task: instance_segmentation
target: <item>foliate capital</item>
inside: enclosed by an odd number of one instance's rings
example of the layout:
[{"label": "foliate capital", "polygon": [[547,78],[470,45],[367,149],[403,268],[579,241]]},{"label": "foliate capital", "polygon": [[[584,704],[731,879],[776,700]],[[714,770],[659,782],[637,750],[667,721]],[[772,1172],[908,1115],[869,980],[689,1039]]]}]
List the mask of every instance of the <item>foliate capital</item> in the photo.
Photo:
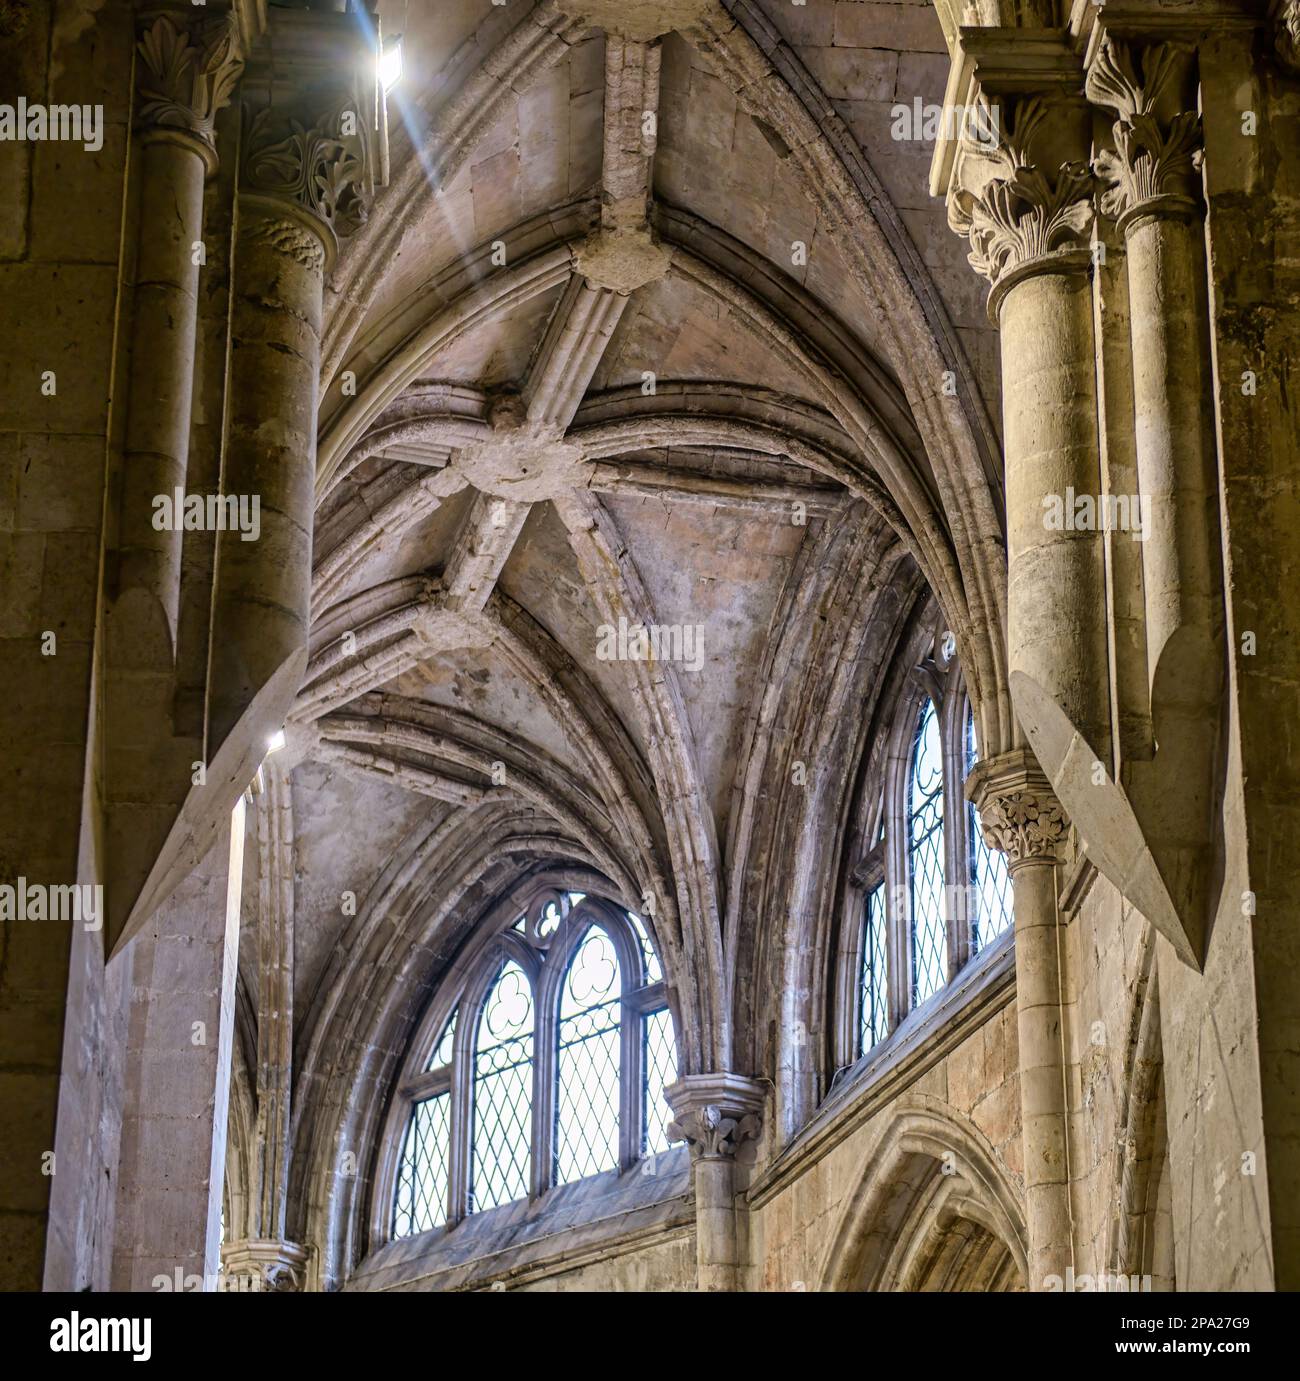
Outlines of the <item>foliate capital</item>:
[{"label": "foliate capital", "polygon": [[216,167],[214,128],[216,114],[227,105],[244,65],[234,18],[228,14],[214,20],[189,20],[162,13],[147,21],[137,45],[139,60],[137,71],[138,99],[135,122],[141,130],[176,130],[197,140],[210,170]]},{"label": "foliate capital", "polygon": [[751,1160],[761,1131],[765,1092],[759,1082],[740,1076],[724,1073],[686,1076],[665,1088],[665,1096],[674,1115],[667,1129],[670,1141],[687,1141],[693,1158]]},{"label": "foliate capital", "polygon": [[366,222],[373,196],[375,179],[369,128],[360,102],[354,94],[335,95],[313,113],[300,106],[286,110],[272,104],[251,115],[245,141],[243,185],[251,192],[289,202],[300,212],[305,212],[325,229],[327,254],[332,255],[337,238],[352,234]]},{"label": "foliate capital", "polygon": [[1281,63],[1293,73],[1300,73],[1300,0],[1280,0],[1276,7],[1274,19],[1276,27],[1275,46]]},{"label": "foliate capital", "polygon": [[1010,872],[1027,863],[1059,863],[1063,856],[1069,823],[1046,776],[1030,753],[1019,750],[977,763],[965,782],[966,796],[975,804],[986,846],[1004,853]]},{"label": "foliate capital", "polygon": [[956,189],[950,207],[950,224],[970,239],[970,264],[989,281],[996,294],[1014,280],[1033,272],[1086,261],[1093,214],[1092,199],[1093,177],[1085,160],[1059,157],[1063,145],[1054,128],[1061,123],[1053,109],[1038,96],[1003,101],[995,113],[984,103],[983,129],[997,132],[996,143],[985,149],[981,161],[989,175],[980,185]]},{"label": "foliate capital", "polygon": [[1117,219],[1121,231],[1138,217],[1154,214],[1190,214],[1196,207],[1196,173],[1201,157],[1201,122],[1187,87],[1194,55],[1188,47],[1164,42],[1135,49],[1108,34],[1102,39],[1084,87],[1089,99],[1118,116],[1112,127],[1115,149],[1101,151],[1093,162],[1098,177],[1105,186],[1100,198],[1101,212]]}]

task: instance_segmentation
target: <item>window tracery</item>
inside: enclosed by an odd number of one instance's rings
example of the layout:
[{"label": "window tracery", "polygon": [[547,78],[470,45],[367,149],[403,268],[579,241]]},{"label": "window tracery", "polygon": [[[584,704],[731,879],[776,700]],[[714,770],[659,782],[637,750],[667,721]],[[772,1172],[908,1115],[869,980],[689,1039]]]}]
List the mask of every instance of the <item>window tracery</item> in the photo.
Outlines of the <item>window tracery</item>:
[{"label": "window tracery", "polygon": [[662,1090],[677,1077],[676,1041],[662,970],[646,921],[598,898],[545,888],[489,938],[436,997],[437,1037],[413,1049],[399,1096],[403,1119],[392,1183],[387,1232],[401,1238],[453,1223],[465,1215],[542,1193],[550,1187],[628,1166],[639,1158],[668,1148],[668,1112]]}]

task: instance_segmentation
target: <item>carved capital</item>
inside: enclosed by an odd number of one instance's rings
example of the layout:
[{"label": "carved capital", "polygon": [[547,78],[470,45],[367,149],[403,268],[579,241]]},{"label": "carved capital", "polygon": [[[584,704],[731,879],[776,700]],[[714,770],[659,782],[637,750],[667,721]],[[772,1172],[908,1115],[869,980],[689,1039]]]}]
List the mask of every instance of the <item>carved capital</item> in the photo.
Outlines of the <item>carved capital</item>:
[{"label": "carved capital", "polygon": [[1300,73],[1300,0],[1280,0],[1275,9],[1274,20],[1276,28],[1275,45],[1278,56],[1283,66],[1294,73]]},{"label": "carved capital", "polygon": [[983,839],[989,848],[1004,852],[1010,872],[1027,863],[1060,863],[1068,830],[1068,821],[1046,777],[1030,753],[1020,750],[977,763],[965,783],[966,796],[976,805]]},{"label": "carved capital", "polygon": [[997,132],[997,144],[988,152],[993,174],[978,190],[958,191],[949,217],[954,228],[970,238],[970,264],[998,290],[1028,272],[1060,266],[1062,260],[1086,262],[1092,214],[1092,174],[1085,161],[1039,158],[1034,145],[1048,142],[1042,138],[1050,110],[1039,97],[1003,102],[996,114],[985,104],[982,127]]},{"label": "carved capital", "polygon": [[665,1089],[665,1096],[674,1115],[667,1129],[671,1141],[687,1141],[693,1158],[752,1160],[761,1131],[764,1094],[762,1086],[753,1080],[730,1074],[685,1076]]},{"label": "carved capital", "polygon": [[1195,109],[1183,109],[1180,92],[1192,60],[1191,50],[1169,43],[1154,44],[1136,50],[1106,34],[1086,79],[1086,93],[1092,101],[1118,115],[1113,125],[1114,150],[1102,150],[1094,160],[1096,174],[1105,187],[1100,198],[1101,212],[1117,219],[1121,230],[1139,216],[1154,214],[1190,214],[1196,207],[1195,175],[1201,156],[1200,118]]},{"label": "carved capital", "polygon": [[231,14],[211,21],[180,21],[165,13],[149,21],[137,44],[138,55],[136,124],[141,130],[176,130],[197,140],[210,170],[215,167],[214,121],[218,111],[227,105],[244,66],[237,31]]},{"label": "carved capital", "polygon": [[269,106],[252,115],[245,140],[244,185],[259,194],[288,201],[323,224],[334,237],[354,233],[367,219],[375,185],[367,125],[355,96],[338,96],[314,116]]},{"label": "carved capital", "polygon": [[[224,1289],[248,1288],[256,1291],[284,1293],[300,1292],[306,1287],[306,1269],[310,1254],[307,1248],[291,1242],[268,1239],[250,1239],[223,1245],[221,1252],[222,1271],[225,1278]],[[252,1282],[244,1287],[243,1281]]]}]

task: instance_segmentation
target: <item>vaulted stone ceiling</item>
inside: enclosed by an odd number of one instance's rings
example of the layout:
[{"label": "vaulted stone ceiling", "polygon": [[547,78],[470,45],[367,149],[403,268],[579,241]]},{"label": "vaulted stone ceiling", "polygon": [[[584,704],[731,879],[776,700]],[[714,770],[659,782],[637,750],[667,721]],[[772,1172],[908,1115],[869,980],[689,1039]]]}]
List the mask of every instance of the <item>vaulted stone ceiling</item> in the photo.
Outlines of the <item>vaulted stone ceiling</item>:
[{"label": "vaulted stone ceiling", "polygon": [[[384,32],[403,35],[404,77],[389,99],[392,171],[364,230],[344,248],[326,294],[311,665],[288,731],[296,835],[296,995],[305,1080],[324,1076],[340,1033],[366,1040],[348,1006],[374,1000],[373,973],[405,974],[401,1000],[413,1006],[489,894],[554,861],[597,870],[637,907],[647,893],[684,1020],[685,1065],[728,1069],[738,995],[763,943],[747,930],[758,907],[780,906],[765,858],[782,828],[801,840],[837,823],[875,682],[930,587],[956,634],[986,743],[996,748],[1010,733],[1003,670],[994,340],[975,277],[928,186],[932,144],[891,138],[894,105],[942,101],[948,59],[931,5],[734,0],[612,6],[560,0],[427,4],[380,0]],[[620,620],[702,628],[702,666],[600,659],[598,630]],[[800,754],[836,786],[793,815],[779,802]]]}]

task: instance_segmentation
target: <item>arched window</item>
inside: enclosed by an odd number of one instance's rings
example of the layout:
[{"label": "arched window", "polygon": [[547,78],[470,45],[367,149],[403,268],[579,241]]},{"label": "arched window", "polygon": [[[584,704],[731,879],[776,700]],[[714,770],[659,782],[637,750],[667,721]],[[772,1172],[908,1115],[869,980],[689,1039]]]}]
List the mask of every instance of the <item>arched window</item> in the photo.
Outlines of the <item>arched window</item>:
[{"label": "arched window", "polygon": [[923,699],[916,722],[908,782],[907,805],[908,864],[911,906],[911,989],[913,1005],[918,1005],[946,984],[948,973],[946,933],[944,854],[944,786],[943,753],[938,718],[933,701],[928,696]]},{"label": "arched window", "polygon": [[425,1025],[429,1043],[416,1042],[391,1126],[400,1148],[380,1186],[391,1213],[376,1229],[401,1238],[601,1172],[626,1169],[638,1158],[668,1148],[663,1088],[677,1078],[676,1045],[662,970],[650,933],[642,919],[594,897],[548,890],[537,893],[523,916],[507,914],[495,933],[478,937],[478,949],[436,999]]},{"label": "arched window", "polygon": [[965,799],[965,782],[977,759],[975,723],[950,634],[940,634],[927,646],[907,679],[876,747],[880,769],[864,782],[882,793],[860,819],[861,845],[851,873],[837,981],[842,1015],[835,1034],[838,1064],[846,1064],[880,1043],[912,1010],[943,989],[961,968],[1012,926],[1012,894],[1004,856],[985,845],[973,806]]},{"label": "arched window", "polygon": [[[974,805],[967,803],[967,827],[972,907],[972,952],[978,952],[1012,923],[1013,915],[1011,883],[1004,855],[999,851],[990,849],[984,841]],[[973,713],[968,705],[965,722],[964,767],[968,775],[978,758]]]}]

